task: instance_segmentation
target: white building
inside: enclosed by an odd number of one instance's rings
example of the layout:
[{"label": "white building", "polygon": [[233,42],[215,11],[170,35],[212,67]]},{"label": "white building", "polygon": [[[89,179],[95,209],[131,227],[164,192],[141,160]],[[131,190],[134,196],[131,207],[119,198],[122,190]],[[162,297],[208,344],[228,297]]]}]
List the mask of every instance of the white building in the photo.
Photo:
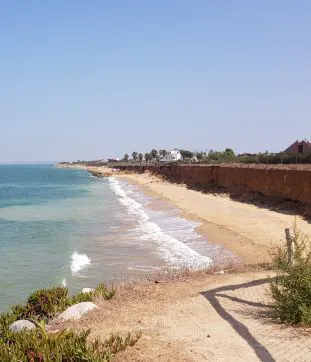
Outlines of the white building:
[{"label": "white building", "polygon": [[180,152],[181,151],[174,149],[176,150],[167,151],[165,156],[160,156],[159,161],[162,162],[175,162],[179,160],[182,160],[182,156]]}]

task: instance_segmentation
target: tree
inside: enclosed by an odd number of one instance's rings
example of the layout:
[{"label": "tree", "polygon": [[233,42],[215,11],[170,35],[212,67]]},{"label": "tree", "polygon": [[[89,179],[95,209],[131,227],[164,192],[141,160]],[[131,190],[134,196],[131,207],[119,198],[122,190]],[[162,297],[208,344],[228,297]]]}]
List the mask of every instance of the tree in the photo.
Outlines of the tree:
[{"label": "tree", "polygon": [[145,159],[147,164],[148,162],[151,158],[150,154],[149,153],[145,153]]},{"label": "tree", "polygon": [[210,150],[208,154],[208,159],[214,162],[215,163],[221,163],[223,161],[224,153],[222,152]]},{"label": "tree", "polygon": [[150,153],[150,154],[152,158],[152,159],[156,159],[158,156],[158,151],[156,149],[152,149]]},{"label": "tree", "polygon": [[167,151],[163,149],[164,150],[160,150],[159,153],[159,155],[165,157],[167,155]]},{"label": "tree", "polygon": [[196,156],[199,161],[203,159],[204,157],[204,153],[201,151],[202,152],[198,152],[197,151]]},{"label": "tree", "polygon": [[140,162],[141,164],[143,160],[143,156],[144,157],[142,153],[139,153],[138,158]]},{"label": "tree", "polygon": [[223,158],[225,161],[229,161],[233,159],[235,156],[235,155],[234,151],[230,148],[226,148],[223,153]]},{"label": "tree", "polygon": [[133,159],[136,161],[138,157],[138,153],[137,152],[133,152],[132,155]]},{"label": "tree", "polygon": [[225,154],[226,155],[232,157],[236,156],[235,155],[234,151],[232,151],[234,150],[230,148],[226,148],[224,152]]},{"label": "tree", "polygon": [[190,150],[185,150],[181,149],[180,152],[183,158],[185,159],[189,159],[193,157],[193,152],[189,151]]},{"label": "tree", "polygon": [[123,158],[123,161],[128,162],[129,158],[129,155],[127,154],[125,154]]}]

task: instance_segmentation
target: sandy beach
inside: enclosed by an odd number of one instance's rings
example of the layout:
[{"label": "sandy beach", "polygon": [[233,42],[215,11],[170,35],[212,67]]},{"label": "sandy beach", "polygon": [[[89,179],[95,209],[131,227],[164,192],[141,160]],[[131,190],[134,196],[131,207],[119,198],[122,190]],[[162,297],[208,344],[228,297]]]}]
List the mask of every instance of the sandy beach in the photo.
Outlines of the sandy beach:
[{"label": "sandy beach", "polygon": [[202,193],[198,191],[191,190],[182,185],[174,184],[164,181],[153,175],[145,173],[143,174],[129,174],[117,176],[124,178],[141,186],[145,192],[151,193],[167,200],[173,203],[182,210],[185,216],[201,222],[202,224],[199,228],[199,232],[204,233],[207,237],[208,241],[212,243],[222,244],[229,250],[243,258],[244,262],[252,264],[266,262],[270,261],[269,250],[272,245],[278,245],[284,242],[284,229],[292,227],[296,219],[297,226],[304,233],[311,236],[311,224],[300,217],[286,214],[244,203],[231,200],[227,195],[222,196]]},{"label": "sandy beach", "polygon": [[114,172],[110,169],[106,167],[92,167],[90,168],[84,167],[90,171],[105,175],[114,175],[117,177],[125,179],[137,185],[146,193],[152,196],[161,198],[170,202],[180,209],[184,217],[197,221],[201,223],[197,231],[203,234],[209,242],[223,245],[226,249],[241,257],[246,264],[254,264],[268,262],[271,260],[269,251],[273,245],[279,245],[285,242],[285,237],[284,228],[291,228],[296,220],[297,228],[310,237],[311,237],[311,224],[300,216],[296,216],[290,213],[287,214],[275,211],[230,199],[227,195],[206,194],[199,191],[192,190],[183,185],[170,183],[156,176],[149,173],[124,173]]}]

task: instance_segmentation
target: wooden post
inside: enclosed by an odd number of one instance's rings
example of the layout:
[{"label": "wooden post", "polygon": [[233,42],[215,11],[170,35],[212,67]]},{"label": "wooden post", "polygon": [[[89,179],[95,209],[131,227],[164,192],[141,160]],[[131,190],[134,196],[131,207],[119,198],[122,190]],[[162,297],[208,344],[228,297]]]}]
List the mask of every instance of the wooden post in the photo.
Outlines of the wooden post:
[{"label": "wooden post", "polygon": [[285,232],[287,244],[287,248],[288,260],[289,264],[293,264],[294,256],[294,243],[290,233],[290,229],[286,227]]}]

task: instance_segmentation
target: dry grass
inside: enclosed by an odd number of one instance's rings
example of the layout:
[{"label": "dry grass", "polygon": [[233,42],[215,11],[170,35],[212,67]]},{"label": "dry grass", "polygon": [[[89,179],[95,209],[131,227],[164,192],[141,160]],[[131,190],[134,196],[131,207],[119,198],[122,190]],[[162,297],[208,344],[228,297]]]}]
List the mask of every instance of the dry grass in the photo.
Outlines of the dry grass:
[{"label": "dry grass", "polygon": [[162,283],[184,281],[197,279],[201,277],[205,277],[208,275],[228,273],[240,273],[252,271],[260,271],[270,269],[270,264],[265,264],[247,265],[237,259],[232,258],[232,259],[229,258],[222,261],[217,261],[210,266],[204,268],[198,269],[183,265],[177,267],[167,266],[158,269],[158,270],[143,274],[132,274],[125,276],[121,279],[108,281],[105,284],[108,290],[115,290],[117,295],[123,288],[139,285],[155,284]]},{"label": "dry grass", "polygon": [[[235,259],[229,259],[224,262],[212,264],[211,266],[201,269],[190,268],[183,265],[177,268],[167,266],[153,272],[148,273],[144,275],[131,275],[118,280],[107,282],[105,284],[108,290],[115,290],[116,294],[113,300],[117,298],[123,298],[124,293],[128,294],[129,290],[134,290],[137,288],[159,284],[164,284],[171,285],[177,282],[199,282],[206,279],[208,276],[228,274],[240,274],[252,272],[273,271],[273,265],[269,263],[253,264],[247,264],[240,262]],[[98,297],[94,301],[95,304],[107,303],[104,298]]]},{"label": "dry grass", "polygon": [[[209,267],[202,269],[195,269],[184,266],[178,268],[168,267],[164,267],[157,271],[148,273],[144,275],[132,275],[119,280],[105,282],[107,289],[115,291],[115,296],[110,300],[106,300],[101,297],[95,297],[94,303],[107,311],[107,307],[113,316],[120,316],[122,312],[119,308],[121,302],[126,311],[125,313],[138,303],[139,304],[151,305],[151,310],[155,308],[155,301],[166,299],[173,289],[172,286],[179,284],[181,289],[188,284],[200,284],[208,279],[209,281],[222,275],[235,275],[253,272],[259,272],[272,270],[271,264],[263,264],[249,265],[239,262],[234,259],[230,259],[223,263],[216,263]],[[73,323],[78,329],[82,326],[86,327],[90,324],[96,323],[98,316],[98,310],[88,314],[86,323],[80,322],[75,325],[75,322],[69,322],[71,327]],[[55,321],[50,325],[50,330],[61,329],[68,324]],[[163,298],[159,294],[160,287],[162,292]],[[126,328],[123,333],[128,333]]]}]

